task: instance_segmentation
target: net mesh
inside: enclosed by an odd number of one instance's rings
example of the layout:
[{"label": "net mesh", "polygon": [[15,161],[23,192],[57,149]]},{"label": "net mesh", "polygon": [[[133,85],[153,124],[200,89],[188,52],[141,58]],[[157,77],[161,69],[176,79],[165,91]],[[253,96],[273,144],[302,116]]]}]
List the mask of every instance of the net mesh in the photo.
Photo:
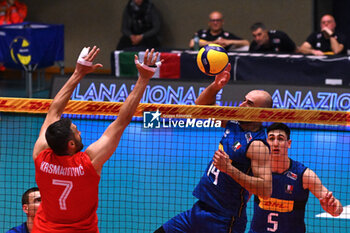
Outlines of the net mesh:
[{"label": "net mesh", "polygon": [[[99,189],[99,205],[98,212],[100,232],[152,232],[168,220],[179,213],[191,208],[197,199],[192,196],[192,191],[199,181],[214,153],[223,134],[223,128],[210,128],[196,127],[192,128],[172,127],[156,129],[145,129],[143,122],[137,119],[128,126],[123,135],[116,151],[111,158],[103,167]],[[307,232],[349,232],[350,226],[350,187],[349,170],[350,132],[347,127],[333,127],[301,123],[296,123],[292,125],[291,139],[292,143],[289,153],[291,158],[300,162],[314,171],[319,176],[323,183],[341,202],[344,207],[344,213],[339,217],[335,218],[327,215],[320,205],[318,200],[311,193],[306,207],[305,220]],[[0,194],[0,230],[4,232],[13,227],[19,225],[26,220],[21,205],[21,197],[25,190],[35,185],[35,177],[34,164],[31,156],[33,147],[44,118],[43,114],[35,114],[2,112],[0,123],[0,186],[3,190]],[[82,133],[83,145],[89,145],[98,139],[114,117],[74,117],[73,122]],[[247,210],[248,220],[247,231],[253,212],[253,201],[249,200]]]}]

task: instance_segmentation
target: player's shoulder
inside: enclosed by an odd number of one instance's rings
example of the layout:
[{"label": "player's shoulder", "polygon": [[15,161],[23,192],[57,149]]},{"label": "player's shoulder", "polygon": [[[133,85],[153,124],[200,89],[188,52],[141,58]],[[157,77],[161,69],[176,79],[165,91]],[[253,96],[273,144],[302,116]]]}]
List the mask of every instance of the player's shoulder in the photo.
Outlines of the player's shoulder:
[{"label": "player's shoulder", "polygon": [[26,225],[26,222],[25,222],[20,225],[12,228],[8,231],[5,233],[25,233],[29,232]]},{"label": "player's shoulder", "polygon": [[34,161],[43,160],[45,158],[47,158],[47,156],[50,156],[54,154],[51,148],[47,148],[42,150],[36,155],[38,156],[36,156]]},{"label": "player's shoulder", "polygon": [[290,158],[289,158],[291,163],[290,167],[290,171],[291,170],[295,172],[301,174],[303,174],[307,171],[305,170],[310,170],[309,168],[302,163],[298,161],[294,160]]}]

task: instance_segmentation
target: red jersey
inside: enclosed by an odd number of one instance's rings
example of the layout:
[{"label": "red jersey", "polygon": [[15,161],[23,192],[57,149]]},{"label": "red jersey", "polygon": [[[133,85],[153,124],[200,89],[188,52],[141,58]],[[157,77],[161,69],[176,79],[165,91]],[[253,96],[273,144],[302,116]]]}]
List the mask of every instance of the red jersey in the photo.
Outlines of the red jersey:
[{"label": "red jersey", "polygon": [[98,204],[98,186],[100,177],[95,170],[88,155],[84,152],[79,152],[71,156],[58,156],[50,149],[46,149],[41,152],[35,160],[36,181],[40,191],[42,200],[35,217],[32,233],[41,232],[53,233],[64,232],[89,232],[94,233],[98,232],[97,221],[98,223],[96,211]]}]

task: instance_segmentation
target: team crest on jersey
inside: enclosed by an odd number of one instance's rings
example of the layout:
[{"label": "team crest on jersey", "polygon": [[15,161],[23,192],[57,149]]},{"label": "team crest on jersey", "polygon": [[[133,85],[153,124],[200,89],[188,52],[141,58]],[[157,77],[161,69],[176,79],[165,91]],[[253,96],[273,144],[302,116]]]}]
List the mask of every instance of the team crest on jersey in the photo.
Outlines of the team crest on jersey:
[{"label": "team crest on jersey", "polygon": [[294,173],[290,171],[287,172],[287,177],[288,177],[294,180],[297,180],[298,177],[297,174]]},{"label": "team crest on jersey", "polygon": [[291,194],[293,193],[293,185],[286,185],[286,187],[285,192]]},{"label": "team crest on jersey", "polygon": [[233,148],[234,152],[235,152],[240,149],[242,145],[241,144],[239,141],[236,141],[233,146]]},{"label": "team crest on jersey", "polygon": [[247,141],[248,144],[252,139],[253,139],[251,133],[252,132],[247,132],[245,135],[245,137]]},{"label": "team crest on jersey", "polygon": [[224,137],[226,137],[230,132],[229,128],[228,130],[227,128],[224,133]]}]

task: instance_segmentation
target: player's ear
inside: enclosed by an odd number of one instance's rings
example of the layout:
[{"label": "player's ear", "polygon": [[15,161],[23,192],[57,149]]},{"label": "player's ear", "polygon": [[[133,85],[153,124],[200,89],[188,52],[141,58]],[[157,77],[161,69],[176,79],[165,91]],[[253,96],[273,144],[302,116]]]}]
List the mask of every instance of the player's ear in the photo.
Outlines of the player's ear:
[{"label": "player's ear", "polygon": [[24,204],[23,206],[22,204],[22,209],[24,213],[28,214],[28,204]]},{"label": "player's ear", "polygon": [[68,143],[67,147],[68,149],[69,150],[74,149],[76,145],[74,140],[69,140]]},{"label": "player's ear", "polygon": [[291,146],[292,140],[290,138],[288,141],[288,148],[292,147]]}]

